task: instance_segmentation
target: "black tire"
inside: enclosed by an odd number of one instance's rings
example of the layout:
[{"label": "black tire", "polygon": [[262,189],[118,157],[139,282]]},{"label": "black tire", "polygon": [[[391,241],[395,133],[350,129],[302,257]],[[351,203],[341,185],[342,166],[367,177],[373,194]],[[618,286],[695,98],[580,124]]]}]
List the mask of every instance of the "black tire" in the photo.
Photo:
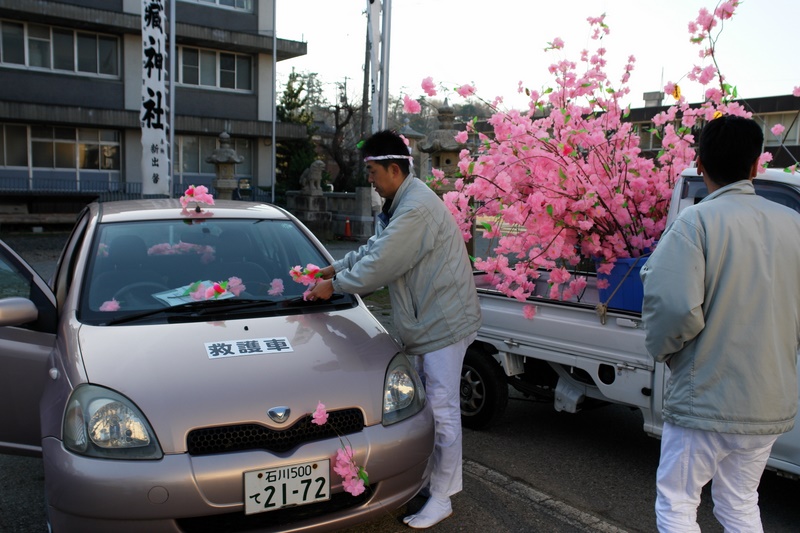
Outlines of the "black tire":
[{"label": "black tire", "polygon": [[475,347],[470,347],[467,351],[462,368],[461,376],[460,395],[462,422],[463,426],[472,429],[486,429],[504,413],[508,400],[508,388],[507,379],[502,368],[491,355],[487,354]]}]

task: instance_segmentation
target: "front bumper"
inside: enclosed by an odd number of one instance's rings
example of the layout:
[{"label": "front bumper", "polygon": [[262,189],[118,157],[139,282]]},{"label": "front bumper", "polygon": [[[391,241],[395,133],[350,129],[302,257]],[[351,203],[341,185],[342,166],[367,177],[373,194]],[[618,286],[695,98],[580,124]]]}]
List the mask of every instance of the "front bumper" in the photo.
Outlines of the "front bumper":
[{"label": "front bumper", "polygon": [[[56,533],[77,531],[156,532],[178,532],[191,530],[179,524],[178,519],[229,514],[245,527],[251,522],[263,531],[324,531],[351,526],[400,507],[414,496],[426,481],[425,476],[433,448],[433,421],[430,407],[426,405],[425,409],[410,419],[388,427],[378,425],[364,428],[360,433],[348,436],[346,441],[355,451],[355,461],[369,472],[370,494],[367,498],[353,499],[355,505],[313,515],[313,510],[294,523],[269,524],[269,512],[244,517],[243,473],[276,465],[292,464],[333,457],[342,443],[336,438],[304,444],[287,453],[279,454],[263,451],[251,451],[207,456],[169,455],[158,461],[122,461],[97,459],[78,456],[65,449],[59,440],[50,437],[43,441],[46,492],[51,527]],[[341,478],[331,470],[331,495],[342,493]]]}]

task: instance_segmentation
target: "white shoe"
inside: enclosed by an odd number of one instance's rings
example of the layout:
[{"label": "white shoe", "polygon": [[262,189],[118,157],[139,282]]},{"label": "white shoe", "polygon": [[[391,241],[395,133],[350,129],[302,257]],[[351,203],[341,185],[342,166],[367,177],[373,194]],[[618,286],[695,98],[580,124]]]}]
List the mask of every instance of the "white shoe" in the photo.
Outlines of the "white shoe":
[{"label": "white shoe", "polygon": [[435,497],[431,497],[421,509],[416,514],[405,517],[403,522],[413,529],[427,529],[437,524],[453,514],[450,498],[442,499]]}]

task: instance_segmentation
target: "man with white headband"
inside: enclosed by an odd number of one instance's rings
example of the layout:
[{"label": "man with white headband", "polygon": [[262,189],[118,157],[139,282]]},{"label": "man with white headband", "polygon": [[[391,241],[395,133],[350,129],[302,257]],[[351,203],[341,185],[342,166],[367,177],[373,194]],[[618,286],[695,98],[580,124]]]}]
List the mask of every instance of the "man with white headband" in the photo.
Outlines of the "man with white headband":
[{"label": "man with white headband", "polygon": [[435,441],[429,488],[430,498],[419,511],[404,518],[404,523],[415,529],[429,528],[453,514],[450,497],[462,489],[462,439],[459,390],[461,369],[467,347],[472,343],[481,324],[480,310],[470,262],[459,227],[442,200],[424,183],[411,174],[411,158],[403,138],[390,131],[382,131],[373,135],[360,147],[367,166],[369,181],[386,201],[380,215],[379,230],[368,242],[322,271],[322,279],[311,291],[310,298],[328,299],[335,292],[366,294],[388,284],[394,323],[407,354],[421,356],[421,371],[435,420]]}]

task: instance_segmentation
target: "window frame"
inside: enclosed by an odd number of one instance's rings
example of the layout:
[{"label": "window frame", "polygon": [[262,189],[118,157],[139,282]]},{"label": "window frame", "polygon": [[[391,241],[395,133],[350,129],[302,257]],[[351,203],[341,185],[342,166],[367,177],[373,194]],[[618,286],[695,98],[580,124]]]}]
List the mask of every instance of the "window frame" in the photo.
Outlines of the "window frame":
[{"label": "window frame", "polygon": [[[179,64],[176,69],[180,77],[176,81],[178,85],[185,87],[193,87],[211,90],[228,91],[240,93],[254,93],[254,63],[252,55],[191,46],[180,46],[177,55]],[[210,82],[211,76],[208,72],[210,63],[209,59],[213,57],[214,64],[213,86]],[[233,81],[234,87],[223,86],[223,78]],[[186,68],[190,69],[192,81],[186,81]],[[192,59],[196,58],[196,62],[187,63],[187,51]],[[223,70],[223,63],[232,62],[233,71],[226,64]],[[245,88],[239,87],[242,82],[247,82],[249,86]],[[239,70],[246,66],[246,73]]]}]

